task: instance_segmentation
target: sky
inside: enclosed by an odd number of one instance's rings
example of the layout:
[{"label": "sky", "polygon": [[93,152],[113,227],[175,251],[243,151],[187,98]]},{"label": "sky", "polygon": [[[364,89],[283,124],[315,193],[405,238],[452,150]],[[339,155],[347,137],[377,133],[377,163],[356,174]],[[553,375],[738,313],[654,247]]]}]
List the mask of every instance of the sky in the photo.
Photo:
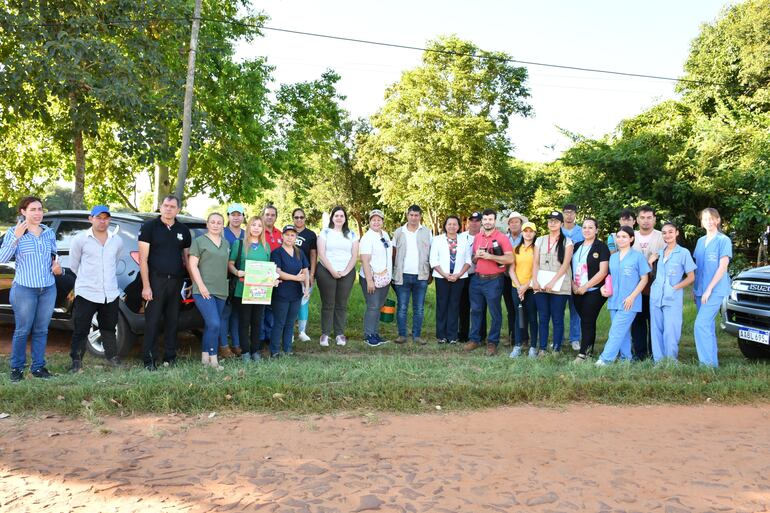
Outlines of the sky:
[{"label": "sky", "polygon": [[[703,23],[713,22],[730,0],[648,0],[641,2],[626,0],[507,0],[394,0],[375,2],[363,0],[264,0],[251,2],[255,9],[264,11],[270,18],[266,26],[421,47],[441,35],[455,34],[485,50],[507,52],[512,58],[528,61],[680,78],[691,43]],[[589,73],[527,65],[534,117],[513,117],[509,133],[519,159],[531,161],[551,161],[570,146],[559,128],[595,139],[613,131],[621,120],[636,115],[658,102],[676,96],[673,82]],[[382,106],[385,88],[398,81],[402,72],[419,66],[422,52],[316,38],[265,30],[265,37],[238,46],[238,58],[264,56],[276,69],[273,76],[279,84],[317,79],[325,69],[333,69],[342,77],[337,89],[345,96],[344,107],[355,117],[369,117]]]}]

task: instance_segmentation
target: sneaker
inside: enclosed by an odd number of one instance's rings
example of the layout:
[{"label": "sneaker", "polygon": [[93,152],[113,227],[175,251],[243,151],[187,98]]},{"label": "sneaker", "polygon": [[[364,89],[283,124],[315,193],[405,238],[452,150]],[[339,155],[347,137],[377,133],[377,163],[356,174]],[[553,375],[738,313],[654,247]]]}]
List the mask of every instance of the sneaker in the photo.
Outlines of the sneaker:
[{"label": "sneaker", "polygon": [[44,379],[49,379],[53,377],[53,376],[45,367],[41,367],[41,368],[34,370],[31,371],[31,375],[34,377]]},{"label": "sneaker", "polygon": [[579,351],[580,349],[580,341],[571,341],[571,346],[574,351]]},{"label": "sneaker", "polygon": [[521,346],[514,346],[514,347],[509,356],[511,358],[518,358],[521,354]]},{"label": "sneaker", "polygon": [[385,339],[382,338],[380,334],[376,334],[374,335],[379,344],[381,345],[389,342],[389,340]]},{"label": "sneaker", "polygon": [[382,344],[382,342],[377,335],[366,335],[365,340],[366,344],[370,347],[376,347]]},{"label": "sneaker", "polygon": [[458,344],[459,342],[459,341],[455,339],[447,341],[447,344],[454,345]]},{"label": "sneaker", "polygon": [[79,373],[82,369],[82,361],[80,360],[72,360],[71,366],[69,367],[68,372],[72,374]]},{"label": "sneaker", "polygon": [[111,367],[116,369],[118,368],[122,368],[122,363],[119,357],[117,356],[113,356],[113,357],[107,360],[107,365]]},{"label": "sneaker", "polygon": [[262,358],[260,352],[256,351],[258,352],[251,353],[252,362],[253,361],[260,361]]},{"label": "sneaker", "polygon": [[322,335],[320,338],[320,346],[324,347],[328,347],[329,345],[329,339],[328,335]]},{"label": "sneaker", "polygon": [[298,335],[298,337],[299,341],[306,342],[310,341],[311,339],[304,331],[300,331]]},{"label": "sneaker", "polygon": [[337,335],[335,341],[336,339],[336,345],[339,346],[345,346],[347,342],[346,336],[344,335]]},{"label": "sneaker", "polygon": [[495,356],[497,353],[497,347],[498,346],[493,343],[488,343],[487,346],[487,350],[486,352],[487,356]]},{"label": "sneaker", "polygon": [[397,344],[404,344],[407,342],[407,338],[404,336],[399,335],[394,341]]},{"label": "sneaker", "polygon": [[547,351],[542,349],[538,351],[537,355],[539,358],[543,358],[547,356]]},{"label": "sneaker", "polygon": [[293,351],[289,351],[284,353],[284,356],[288,357],[292,357],[296,355],[295,354]]},{"label": "sneaker", "polygon": [[17,383],[21,382],[24,378],[24,373],[23,369],[19,368],[14,368],[16,369],[11,369],[10,375],[10,379],[11,383]]},{"label": "sneaker", "polygon": [[586,360],[586,356],[581,354],[577,354],[579,355],[573,360],[573,363],[577,364],[584,363]]},{"label": "sneaker", "polygon": [[440,338],[442,339],[437,339],[437,343],[440,345],[447,344],[448,342],[449,341],[445,338]]},{"label": "sneaker", "polygon": [[150,362],[152,363],[145,363],[144,367],[145,369],[146,370],[151,372],[153,371],[157,371],[157,367],[154,362]]},{"label": "sneaker", "polygon": [[596,360],[595,365],[599,367],[606,366],[608,365],[605,361],[600,358]]},{"label": "sneaker", "polygon": [[536,347],[530,347],[528,352],[528,356],[531,358],[533,358],[537,357],[538,351]]},{"label": "sneaker", "polygon": [[275,353],[270,355],[270,359],[280,359],[281,357],[281,353]]},{"label": "sneaker", "polygon": [[480,343],[473,341],[468,341],[464,346],[464,350],[468,352],[472,351],[480,347]]},{"label": "sneaker", "polygon": [[421,337],[413,337],[413,340],[415,344],[422,346],[426,345],[428,343]]},{"label": "sneaker", "polygon": [[251,353],[247,352],[243,352],[241,355],[242,362],[245,363],[249,363],[252,361],[252,357]]}]

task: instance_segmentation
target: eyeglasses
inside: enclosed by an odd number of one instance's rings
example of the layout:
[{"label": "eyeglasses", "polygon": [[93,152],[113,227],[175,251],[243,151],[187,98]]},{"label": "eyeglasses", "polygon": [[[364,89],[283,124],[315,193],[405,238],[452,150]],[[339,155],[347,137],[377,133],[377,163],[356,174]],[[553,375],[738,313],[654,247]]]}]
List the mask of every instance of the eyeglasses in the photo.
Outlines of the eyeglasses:
[{"label": "eyeglasses", "polygon": [[305,216],[294,216],[293,219],[301,220],[305,219]]},{"label": "eyeglasses", "polygon": [[387,240],[383,237],[380,239],[386,249],[389,247],[389,244]]}]

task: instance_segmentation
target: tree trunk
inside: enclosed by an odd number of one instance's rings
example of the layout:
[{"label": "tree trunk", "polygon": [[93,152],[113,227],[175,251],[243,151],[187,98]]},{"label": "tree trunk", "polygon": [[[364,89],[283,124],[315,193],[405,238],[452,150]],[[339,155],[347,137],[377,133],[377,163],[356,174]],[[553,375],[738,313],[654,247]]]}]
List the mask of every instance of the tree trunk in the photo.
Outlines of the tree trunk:
[{"label": "tree trunk", "polygon": [[153,204],[155,208],[159,208],[162,203],[163,198],[171,193],[171,185],[169,179],[169,172],[168,165],[159,163],[156,163],[155,168],[154,191],[154,199]]},{"label": "tree trunk", "polygon": [[74,188],[71,203],[72,209],[84,209],[85,168],[85,152],[83,144],[83,135],[82,131],[75,122],[77,109],[77,99],[75,93],[70,93],[70,117],[73,124],[72,132],[75,161]]},{"label": "tree trunk", "polygon": [[177,176],[176,185],[176,196],[182,202],[184,193],[186,180],[188,172],[188,162],[191,128],[191,122],[195,65],[198,42],[198,37],[200,25],[201,5],[201,0],[195,0],[195,3],[192,26],[190,47],[188,59],[188,67],[185,91],[183,114],[183,130],[180,155],[180,163]]}]

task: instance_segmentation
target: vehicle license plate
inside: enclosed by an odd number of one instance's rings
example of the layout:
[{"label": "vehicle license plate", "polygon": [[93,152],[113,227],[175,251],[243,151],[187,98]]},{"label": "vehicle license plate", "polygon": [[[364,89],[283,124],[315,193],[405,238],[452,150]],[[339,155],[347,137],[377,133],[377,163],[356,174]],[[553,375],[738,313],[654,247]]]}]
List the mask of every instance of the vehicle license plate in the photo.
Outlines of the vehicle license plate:
[{"label": "vehicle license plate", "polygon": [[738,336],[742,339],[764,344],[766,345],[770,345],[770,331],[761,330],[752,328],[743,328],[739,330]]}]

